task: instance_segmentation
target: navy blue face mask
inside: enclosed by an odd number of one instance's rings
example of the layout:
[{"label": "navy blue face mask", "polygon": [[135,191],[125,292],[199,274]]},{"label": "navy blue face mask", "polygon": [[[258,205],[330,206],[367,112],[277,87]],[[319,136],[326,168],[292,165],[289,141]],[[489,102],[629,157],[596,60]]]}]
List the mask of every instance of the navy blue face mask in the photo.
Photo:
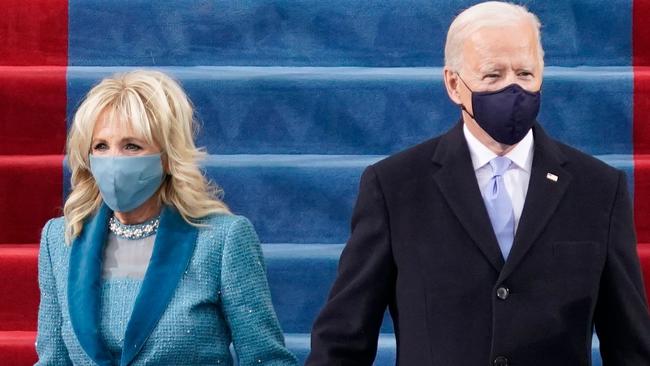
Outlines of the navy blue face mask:
[{"label": "navy blue face mask", "polygon": [[474,92],[469,88],[462,78],[458,77],[472,93],[472,104],[473,116],[461,103],[461,109],[468,113],[478,124],[478,125],[496,141],[506,145],[515,145],[523,139],[534,124],[540,108],[541,91],[533,92],[527,91],[517,84],[512,84],[502,89],[496,91]]}]

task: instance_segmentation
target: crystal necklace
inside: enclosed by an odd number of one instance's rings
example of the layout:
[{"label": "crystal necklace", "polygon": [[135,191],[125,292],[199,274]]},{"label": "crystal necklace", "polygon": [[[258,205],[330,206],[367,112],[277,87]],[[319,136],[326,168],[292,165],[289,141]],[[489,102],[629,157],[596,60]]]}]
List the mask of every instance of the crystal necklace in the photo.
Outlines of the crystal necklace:
[{"label": "crystal necklace", "polygon": [[109,228],[112,233],[121,238],[132,240],[138,240],[155,234],[159,226],[160,220],[159,216],[140,224],[129,225],[120,223],[114,216],[109,219]]}]

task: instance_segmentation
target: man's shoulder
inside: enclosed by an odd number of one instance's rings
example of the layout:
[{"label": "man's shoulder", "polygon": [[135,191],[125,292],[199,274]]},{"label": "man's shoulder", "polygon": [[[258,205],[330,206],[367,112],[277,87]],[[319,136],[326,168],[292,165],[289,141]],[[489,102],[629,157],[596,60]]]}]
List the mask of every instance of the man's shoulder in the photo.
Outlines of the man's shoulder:
[{"label": "man's shoulder", "polygon": [[431,164],[434,153],[443,135],[440,135],[393,154],[379,161],[372,165],[374,169],[385,173],[402,172],[402,173],[419,168],[424,164]]},{"label": "man's shoulder", "polygon": [[566,158],[567,162],[566,169],[582,174],[597,175],[601,177],[606,176],[616,177],[620,174],[620,170],[614,167],[597,157],[591,155],[559,141],[553,140],[559,149]]},{"label": "man's shoulder", "polygon": [[572,184],[577,186],[579,190],[584,189],[591,191],[596,190],[600,191],[603,195],[607,192],[613,192],[618,189],[621,179],[625,177],[622,170],[608,164],[614,164],[617,162],[613,159],[602,159],[591,155],[559,141],[553,140],[552,141],[563,156],[565,162],[562,167],[572,178]]}]

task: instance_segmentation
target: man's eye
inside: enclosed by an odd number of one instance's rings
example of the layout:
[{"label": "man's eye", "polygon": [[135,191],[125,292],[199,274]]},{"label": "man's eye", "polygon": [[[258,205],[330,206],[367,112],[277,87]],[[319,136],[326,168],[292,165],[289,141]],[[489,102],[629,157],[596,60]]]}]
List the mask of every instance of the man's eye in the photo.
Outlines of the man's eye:
[{"label": "man's eye", "polygon": [[520,71],[519,76],[528,77],[532,76],[534,75],[530,72],[521,72]]},{"label": "man's eye", "polygon": [[483,79],[494,79],[499,77],[499,75],[497,74],[488,74],[484,76]]}]

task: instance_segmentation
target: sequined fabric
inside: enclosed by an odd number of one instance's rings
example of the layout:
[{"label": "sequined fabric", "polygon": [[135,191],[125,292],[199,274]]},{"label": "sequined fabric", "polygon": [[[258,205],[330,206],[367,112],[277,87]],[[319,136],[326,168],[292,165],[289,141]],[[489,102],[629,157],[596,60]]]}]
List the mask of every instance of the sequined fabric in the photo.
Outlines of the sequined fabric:
[{"label": "sequined fabric", "polygon": [[[216,216],[207,220],[208,227],[200,230],[192,260],[182,278],[170,303],[153,332],[131,365],[229,365],[233,364],[228,347],[233,343],[240,365],[297,365],[296,359],[285,347],[282,333],[273,309],[265,273],[265,267],[259,241],[250,222],[241,216]],[[39,282],[41,290],[37,339],[38,365],[92,365],[92,361],[83,351],[71,327],[67,302],[68,259],[71,249],[64,244],[62,217],[48,221],[43,231],[39,261]],[[125,328],[142,281],[135,279],[110,279],[102,281],[101,321],[97,328],[103,341],[114,355],[118,365]]]}]

